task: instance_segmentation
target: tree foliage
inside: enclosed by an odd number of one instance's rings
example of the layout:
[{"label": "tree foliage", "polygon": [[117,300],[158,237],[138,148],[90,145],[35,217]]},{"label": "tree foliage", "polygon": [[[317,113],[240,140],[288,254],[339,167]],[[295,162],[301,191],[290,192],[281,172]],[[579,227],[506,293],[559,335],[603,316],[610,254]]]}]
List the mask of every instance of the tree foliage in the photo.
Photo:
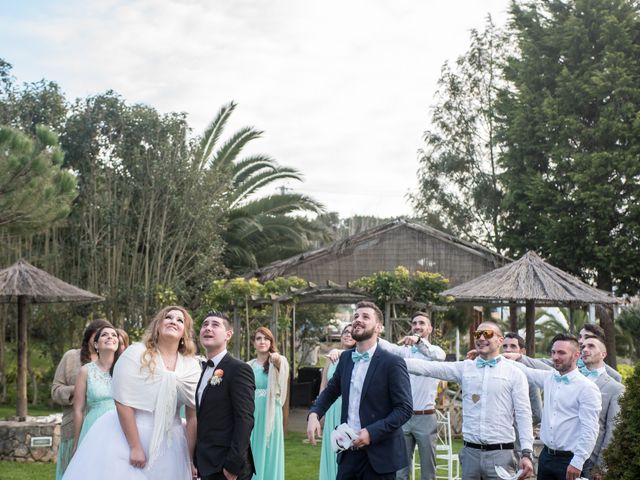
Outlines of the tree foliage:
[{"label": "tree foliage", "polygon": [[237,104],[232,102],[221,108],[201,137],[197,153],[201,165],[209,167],[213,171],[230,177],[231,183],[225,194],[229,205],[226,215],[227,226],[223,236],[226,245],[224,255],[225,265],[233,272],[243,272],[301,252],[309,248],[316,239],[328,240],[327,232],[320,223],[308,219],[302,214],[318,214],[324,211],[323,206],[311,197],[283,189],[280,193],[258,196],[258,192],[283,180],[302,181],[302,174],[295,169],[279,165],[275,160],[266,155],[260,154],[241,157],[243,151],[250,142],[260,138],[263,132],[251,127],[245,127],[233,133],[224,142],[222,139],[225,127]]},{"label": "tree foliage", "polygon": [[638,200],[640,193],[640,122],[637,114],[640,104],[640,20],[636,2],[625,0],[536,0],[511,4],[511,34],[517,41],[516,53],[509,58],[504,75],[511,85],[500,97],[500,140],[508,147],[500,162],[504,197],[503,246],[514,256],[533,248],[559,267],[595,281],[600,288],[611,290],[614,286],[620,292],[635,292],[640,285],[640,206]]},{"label": "tree foliage", "polygon": [[63,154],[58,144],[55,134],[45,127],[37,126],[35,133],[35,138],[31,138],[18,130],[7,127],[0,127],[0,229],[12,233],[35,233],[49,227],[69,214],[72,202],[76,195],[76,180],[70,172],[62,168]]},{"label": "tree foliage", "polygon": [[496,137],[497,112],[496,105],[498,90],[502,86],[501,65],[505,50],[505,38],[488,17],[484,31],[472,30],[470,49],[452,65],[445,63],[442,68],[431,116],[431,128],[424,133],[425,147],[419,151],[419,191],[410,197],[416,211],[429,224],[461,237],[479,242],[497,249],[499,245],[501,188],[498,179],[499,172],[498,160],[501,149]]},{"label": "tree foliage", "polygon": [[605,480],[635,480],[640,478],[640,457],[637,453],[637,440],[640,435],[640,363],[635,368],[634,374],[625,381],[626,390],[620,402],[621,409],[617,421],[617,426],[614,431],[613,438],[604,453],[606,468]]},{"label": "tree foliage", "polygon": [[432,305],[446,304],[446,300],[439,294],[448,287],[448,280],[436,273],[418,271],[411,273],[405,266],[399,266],[393,271],[381,271],[369,276],[362,277],[350,283],[350,287],[361,289],[373,297],[377,305],[383,310],[387,301],[400,301],[410,303]]}]

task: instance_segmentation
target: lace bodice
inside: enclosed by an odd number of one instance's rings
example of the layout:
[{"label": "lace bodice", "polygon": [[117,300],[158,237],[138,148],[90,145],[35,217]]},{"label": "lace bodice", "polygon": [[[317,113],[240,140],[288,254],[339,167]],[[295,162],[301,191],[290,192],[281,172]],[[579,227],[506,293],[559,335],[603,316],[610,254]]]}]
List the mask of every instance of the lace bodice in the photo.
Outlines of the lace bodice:
[{"label": "lace bodice", "polygon": [[100,404],[106,401],[113,401],[112,396],[111,383],[112,379],[109,373],[102,371],[98,365],[94,362],[88,364],[87,392],[86,390],[87,408],[89,409],[98,404]]}]

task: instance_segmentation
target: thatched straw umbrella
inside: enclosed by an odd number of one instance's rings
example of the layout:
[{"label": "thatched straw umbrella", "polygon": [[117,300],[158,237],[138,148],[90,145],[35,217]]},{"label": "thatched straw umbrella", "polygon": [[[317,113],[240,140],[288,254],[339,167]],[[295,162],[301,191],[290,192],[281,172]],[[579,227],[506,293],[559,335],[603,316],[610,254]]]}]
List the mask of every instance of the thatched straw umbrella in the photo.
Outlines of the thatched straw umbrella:
[{"label": "thatched straw umbrella", "polygon": [[96,302],[103,301],[104,298],[69,284],[33,266],[24,260],[20,259],[13,265],[0,271],[0,303],[9,303],[18,302],[18,344],[17,353],[18,361],[17,384],[17,400],[16,415],[20,418],[25,418],[27,414],[27,354],[28,324],[26,314],[28,303]]},{"label": "thatched straw umbrella", "polygon": [[524,304],[526,308],[526,346],[528,354],[533,354],[535,347],[535,306],[567,306],[571,308],[587,304],[614,304],[619,302],[611,294],[588,285],[571,275],[545,262],[534,251],[529,251],[519,260],[480,276],[470,281],[447,290],[442,294],[455,297],[455,302],[464,303],[510,305]]}]

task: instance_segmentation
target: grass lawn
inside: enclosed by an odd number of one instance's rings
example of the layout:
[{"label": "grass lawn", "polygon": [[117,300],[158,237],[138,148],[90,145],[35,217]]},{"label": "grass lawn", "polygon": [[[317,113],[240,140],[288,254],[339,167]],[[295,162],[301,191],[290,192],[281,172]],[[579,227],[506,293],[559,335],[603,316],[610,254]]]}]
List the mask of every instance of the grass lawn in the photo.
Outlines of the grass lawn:
[{"label": "grass lawn", "polygon": [[[302,433],[288,432],[285,438],[285,464],[286,480],[312,480],[318,477],[321,446],[312,446],[306,442],[306,435]],[[0,480],[37,480],[55,479],[55,464],[24,464],[12,462],[0,462]],[[454,451],[458,451],[461,447],[461,440],[454,440]]]},{"label": "grass lawn", "polygon": [[[46,416],[55,413],[59,413],[62,411],[61,408],[50,408],[46,406],[41,405],[37,406],[28,405],[28,416]],[[16,406],[12,405],[0,404],[0,419],[8,417],[14,417],[16,414]],[[1,476],[0,480],[2,480]]]}]

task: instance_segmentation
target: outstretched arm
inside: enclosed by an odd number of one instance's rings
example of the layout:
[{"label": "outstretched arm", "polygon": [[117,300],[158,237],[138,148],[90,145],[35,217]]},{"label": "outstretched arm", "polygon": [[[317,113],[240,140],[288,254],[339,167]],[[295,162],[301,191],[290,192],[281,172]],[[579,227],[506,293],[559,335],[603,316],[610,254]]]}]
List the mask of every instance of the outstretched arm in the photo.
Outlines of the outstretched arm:
[{"label": "outstretched arm", "polygon": [[460,383],[462,378],[462,368],[463,362],[447,362],[429,361],[411,358],[412,359],[405,359],[408,368],[408,372],[411,374],[431,377],[444,380]]}]

